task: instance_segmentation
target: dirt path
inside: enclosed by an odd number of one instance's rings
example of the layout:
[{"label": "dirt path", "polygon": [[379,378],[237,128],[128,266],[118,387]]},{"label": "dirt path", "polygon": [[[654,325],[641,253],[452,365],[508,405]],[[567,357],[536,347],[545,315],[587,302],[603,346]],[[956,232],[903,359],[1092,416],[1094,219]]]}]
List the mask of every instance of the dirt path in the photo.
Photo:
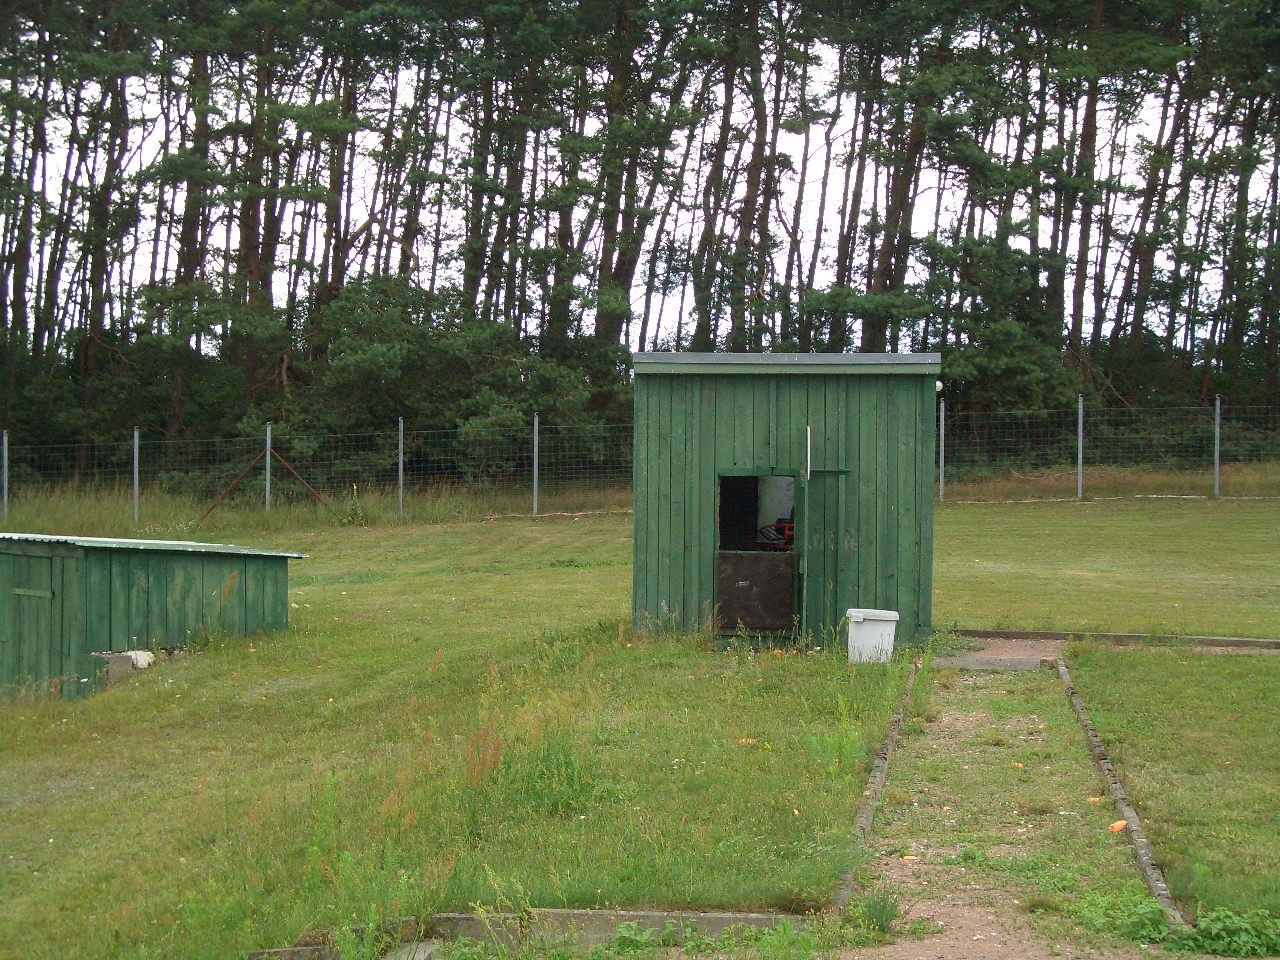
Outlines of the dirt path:
[{"label": "dirt path", "polygon": [[[1124,842],[1109,832],[1110,804],[1094,801],[1102,789],[1055,675],[1048,671],[973,673],[935,670],[924,719],[911,722],[891,765],[889,782],[871,835],[878,881],[892,888],[905,908],[903,922],[918,935],[881,948],[848,951],[844,957],[901,960],[931,958],[1008,960],[1071,957],[1132,958],[1151,955],[1141,947],[1121,944],[1081,928],[1075,921],[1089,905],[1106,905],[1106,897],[1142,896]],[[1056,656],[1038,642],[1025,650],[1001,649],[995,656]]]}]

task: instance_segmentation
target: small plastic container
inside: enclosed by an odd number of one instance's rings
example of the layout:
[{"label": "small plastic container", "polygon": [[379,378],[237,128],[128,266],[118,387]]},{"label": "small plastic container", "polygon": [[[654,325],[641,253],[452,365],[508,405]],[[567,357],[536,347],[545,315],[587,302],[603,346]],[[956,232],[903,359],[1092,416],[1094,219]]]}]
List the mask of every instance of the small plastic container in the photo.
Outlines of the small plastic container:
[{"label": "small plastic container", "polygon": [[892,655],[899,616],[898,611],[870,609],[851,609],[847,611],[848,629],[848,655],[850,663],[867,662],[888,662]]}]

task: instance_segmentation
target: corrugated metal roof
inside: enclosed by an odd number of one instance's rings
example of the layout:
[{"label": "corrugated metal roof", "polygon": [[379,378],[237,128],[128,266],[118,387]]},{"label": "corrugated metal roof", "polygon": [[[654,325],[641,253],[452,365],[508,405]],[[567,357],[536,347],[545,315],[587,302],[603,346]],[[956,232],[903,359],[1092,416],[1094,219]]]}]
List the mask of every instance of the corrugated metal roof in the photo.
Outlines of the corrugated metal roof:
[{"label": "corrugated metal roof", "polygon": [[0,533],[0,543],[6,541],[58,543],[97,549],[131,549],[199,553],[239,554],[261,556],[275,556],[299,559],[307,556],[300,553],[273,551],[227,544],[220,544],[183,541],[124,539],[19,533]]},{"label": "corrugated metal roof", "polygon": [[862,353],[842,354],[820,353],[713,353],[659,352],[634,354],[633,358],[636,373],[769,373],[910,374],[935,375],[940,371],[941,357],[940,353]]}]

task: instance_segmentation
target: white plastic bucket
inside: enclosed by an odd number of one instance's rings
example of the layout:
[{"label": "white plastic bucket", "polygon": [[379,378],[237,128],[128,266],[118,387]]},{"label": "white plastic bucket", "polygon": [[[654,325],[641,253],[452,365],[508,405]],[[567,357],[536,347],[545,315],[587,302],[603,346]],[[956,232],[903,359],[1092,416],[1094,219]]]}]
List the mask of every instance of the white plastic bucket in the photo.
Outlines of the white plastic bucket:
[{"label": "white plastic bucket", "polygon": [[897,611],[870,609],[851,609],[847,612],[848,626],[848,655],[850,663],[863,662],[888,662],[892,655],[899,616]]}]

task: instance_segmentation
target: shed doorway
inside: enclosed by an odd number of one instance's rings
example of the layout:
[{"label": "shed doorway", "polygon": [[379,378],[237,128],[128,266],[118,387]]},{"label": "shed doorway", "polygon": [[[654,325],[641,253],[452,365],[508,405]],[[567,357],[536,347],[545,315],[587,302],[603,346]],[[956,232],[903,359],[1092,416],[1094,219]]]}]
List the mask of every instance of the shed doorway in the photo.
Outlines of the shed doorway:
[{"label": "shed doorway", "polygon": [[790,632],[796,625],[798,587],[796,537],[796,477],[759,474],[755,475],[723,475],[718,478],[717,501],[716,608],[719,630],[776,633]]}]

